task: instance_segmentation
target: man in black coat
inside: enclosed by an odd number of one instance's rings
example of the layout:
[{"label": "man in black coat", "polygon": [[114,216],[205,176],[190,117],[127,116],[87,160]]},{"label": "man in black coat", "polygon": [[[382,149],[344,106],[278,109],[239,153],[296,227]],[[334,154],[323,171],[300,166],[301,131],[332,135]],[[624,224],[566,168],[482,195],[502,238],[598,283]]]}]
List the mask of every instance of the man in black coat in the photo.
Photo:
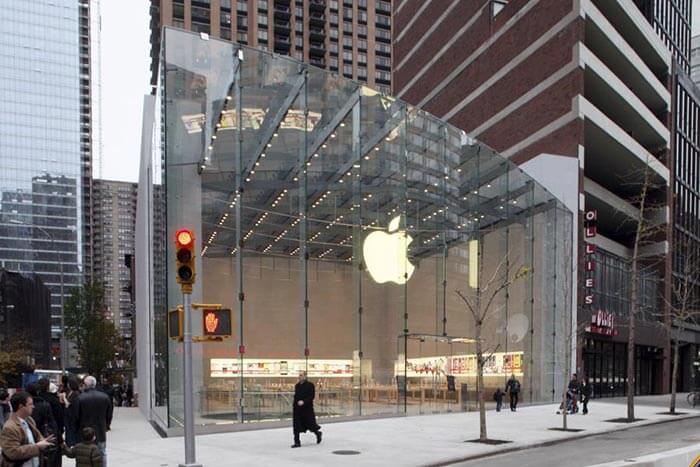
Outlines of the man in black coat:
[{"label": "man in black coat", "polygon": [[509,393],[510,401],[510,407],[511,411],[516,411],[519,398],[519,394],[521,390],[521,385],[513,373],[510,378],[507,382],[505,392]]},{"label": "man in black coat", "polygon": [[311,430],[316,436],[317,445],[322,439],[322,434],[320,427],[317,423],[313,406],[313,402],[315,395],[315,388],[313,383],[309,382],[305,371],[300,371],[298,381],[295,386],[295,390],[293,408],[293,421],[294,443],[291,447],[296,448],[301,446],[299,434]]},{"label": "man in black coat", "polygon": [[110,430],[113,412],[113,407],[111,399],[108,395],[96,389],[96,379],[92,376],[87,376],[84,380],[85,391],[77,397],[77,425],[79,430],[89,427],[95,430],[97,444],[102,454],[103,464],[106,467],[107,463],[106,448],[106,432]]}]

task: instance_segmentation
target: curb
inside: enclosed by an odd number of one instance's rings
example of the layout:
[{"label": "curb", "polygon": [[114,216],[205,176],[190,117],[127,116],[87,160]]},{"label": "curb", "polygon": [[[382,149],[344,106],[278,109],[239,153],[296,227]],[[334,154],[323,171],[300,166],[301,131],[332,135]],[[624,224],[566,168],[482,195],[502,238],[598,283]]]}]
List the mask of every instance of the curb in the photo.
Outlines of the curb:
[{"label": "curb", "polygon": [[503,454],[507,454],[536,448],[545,447],[578,440],[582,438],[587,438],[602,435],[609,433],[662,424],[678,421],[696,418],[700,418],[700,414],[694,414],[685,416],[662,420],[654,421],[638,425],[624,426],[614,429],[597,432],[591,432],[583,434],[580,431],[576,436],[540,442],[519,446],[509,447],[501,450],[446,460],[435,463],[425,464],[424,467],[442,467],[451,465],[456,463],[477,460],[492,457]]}]

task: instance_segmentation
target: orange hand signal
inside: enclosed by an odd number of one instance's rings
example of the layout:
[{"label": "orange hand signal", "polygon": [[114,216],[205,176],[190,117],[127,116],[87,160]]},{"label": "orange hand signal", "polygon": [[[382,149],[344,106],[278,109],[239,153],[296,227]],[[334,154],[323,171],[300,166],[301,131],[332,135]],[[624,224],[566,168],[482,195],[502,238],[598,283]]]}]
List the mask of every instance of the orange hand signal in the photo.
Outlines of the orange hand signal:
[{"label": "orange hand signal", "polygon": [[218,327],[219,321],[215,313],[208,313],[206,317],[205,318],[205,325],[207,332],[212,333],[216,331]]}]

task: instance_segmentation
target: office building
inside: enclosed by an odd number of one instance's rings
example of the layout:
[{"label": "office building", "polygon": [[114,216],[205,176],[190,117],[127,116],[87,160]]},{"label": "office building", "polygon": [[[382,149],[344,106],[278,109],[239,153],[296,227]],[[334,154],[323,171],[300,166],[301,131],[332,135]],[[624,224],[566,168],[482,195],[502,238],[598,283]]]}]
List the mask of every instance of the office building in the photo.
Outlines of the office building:
[{"label": "office building", "polygon": [[51,337],[57,346],[61,332],[60,320],[63,297],[90,275],[91,240],[90,219],[92,119],[91,104],[91,62],[90,45],[99,31],[92,30],[90,19],[92,2],[72,0],[40,0],[25,2],[2,0],[0,6],[0,104],[3,110],[0,120],[0,159],[3,169],[0,175],[0,190],[2,197],[0,216],[0,263],[5,269],[22,273],[36,272],[51,291]]},{"label": "office building", "polygon": [[151,0],[151,84],[155,86],[158,73],[161,28],[166,25],[202,33],[284,55],[327,69],[386,93],[391,91],[391,2],[383,0],[158,0]]}]

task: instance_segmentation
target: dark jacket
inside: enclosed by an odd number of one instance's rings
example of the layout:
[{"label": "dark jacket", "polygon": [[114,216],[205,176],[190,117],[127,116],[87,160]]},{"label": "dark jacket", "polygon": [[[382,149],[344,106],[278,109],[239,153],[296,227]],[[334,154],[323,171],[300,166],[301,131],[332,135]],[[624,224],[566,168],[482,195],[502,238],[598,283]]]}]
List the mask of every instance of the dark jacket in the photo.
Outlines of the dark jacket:
[{"label": "dark jacket", "polygon": [[[45,401],[49,403],[53,417],[56,423],[58,429],[58,433],[62,435],[65,426],[64,421],[64,407],[62,403],[61,403],[57,394],[48,392],[48,393],[45,392],[40,394]],[[61,440],[62,439],[58,438],[57,440],[60,444]]]},{"label": "dark jacket", "polygon": [[72,447],[67,447],[64,443],[63,448],[63,454],[70,458],[76,458],[76,467],[103,467],[103,460],[101,452],[96,444],[97,443],[87,443],[81,442]]},{"label": "dark jacket", "polygon": [[499,388],[494,392],[493,397],[494,401],[502,403],[505,393],[500,390],[500,388]]},{"label": "dark jacket", "polygon": [[[317,424],[313,405],[313,401],[315,397],[315,389],[314,384],[308,381],[298,382],[295,386],[295,390],[293,408],[293,425],[294,431],[300,433],[308,431],[317,431],[321,427]],[[297,405],[300,400],[305,403],[301,406]]]},{"label": "dark jacket", "polygon": [[71,446],[77,443],[80,438],[78,436],[78,398],[81,392],[75,391],[71,391],[66,395],[67,407],[65,407],[65,413],[64,417],[66,437],[66,443]]},{"label": "dark jacket", "polygon": [[53,415],[50,403],[44,399],[43,395],[38,395],[33,397],[34,407],[32,414],[36,426],[44,437],[51,435],[55,435],[58,439],[59,436],[58,427]]},{"label": "dark jacket", "polygon": [[77,418],[78,422],[77,426],[79,430],[89,426],[94,429],[96,433],[97,442],[106,442],[106,432],[110,429],[113,412],[113,406],[110,397],[104,393],[95,389],[89,389],[79,395],[77,402]]},{"label": "dark jacket", "polygon": [[520,383],[517,379],[513,378],[512,378],[507,381],[505,391],[510,393],[511,394],[517,394],[521,391],[521,387]]},{"label": "dark jacket", "polygon": [[592,393],[592,389],[589,383],[585,382],[584,382],[582,383],[581,383],[579,388],[581,393],[584,400],[586,400],[590,399]]},{"label": "dark jacket", "polygon": [[[40,456],[41,450],[36,444],[30,445],[25,431],[22,427],[19,418],[16,414],[12,414],[4,426],[0,435],[0,447],[2,450],[2,459],[0,466],[5,467],[10,467],[14,466],[20,461],[25,461]],[[32,417],[28,417],[26,421],[32,432],[36,442],[42,441],[43,437],[37,428]]]}]

